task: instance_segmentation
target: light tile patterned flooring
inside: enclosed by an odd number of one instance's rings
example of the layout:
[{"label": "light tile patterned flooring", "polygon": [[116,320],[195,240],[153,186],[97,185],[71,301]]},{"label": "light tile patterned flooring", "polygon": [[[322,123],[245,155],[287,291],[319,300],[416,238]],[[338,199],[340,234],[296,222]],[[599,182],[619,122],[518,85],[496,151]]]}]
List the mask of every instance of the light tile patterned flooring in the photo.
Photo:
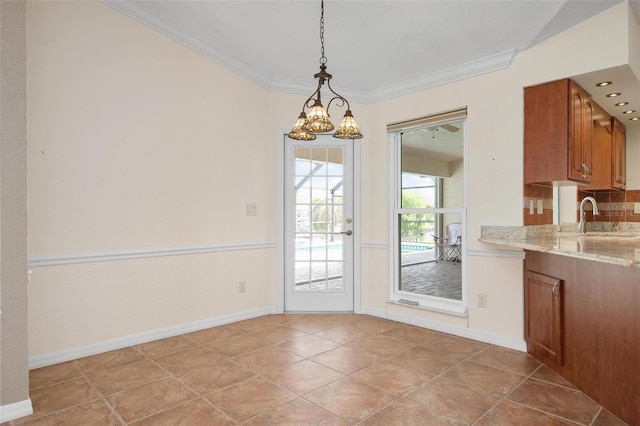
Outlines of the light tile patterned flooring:
[{"label": "light tile patterned flooring", "polygon": [[34,415],[9,423],[13,425],[245,425],[542,425],[620,425],[624,424],[561,378],[526,354],[450,335],[365,315],[338,314],[316,315],[293,314],[266,316],[114,351],[30,371],[30,395],[34,408]]}]

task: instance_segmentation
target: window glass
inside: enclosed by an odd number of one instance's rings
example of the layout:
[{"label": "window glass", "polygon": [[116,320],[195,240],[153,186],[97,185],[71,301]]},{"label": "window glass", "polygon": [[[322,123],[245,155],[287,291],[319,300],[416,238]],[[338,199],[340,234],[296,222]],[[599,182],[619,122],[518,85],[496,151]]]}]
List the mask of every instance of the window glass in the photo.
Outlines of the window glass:
[{"label": "window glass", "polygon": [[463,279],[463,234],[465,216],[464,205],[464,154],[463,120],[431,125],[399,133],[398,158],[396,162],[396,172],[399,176],[394,213],[395,227],[395,270],[397,274],[393,292],[397,298],[412,296],[456,302],[464,302]]}]

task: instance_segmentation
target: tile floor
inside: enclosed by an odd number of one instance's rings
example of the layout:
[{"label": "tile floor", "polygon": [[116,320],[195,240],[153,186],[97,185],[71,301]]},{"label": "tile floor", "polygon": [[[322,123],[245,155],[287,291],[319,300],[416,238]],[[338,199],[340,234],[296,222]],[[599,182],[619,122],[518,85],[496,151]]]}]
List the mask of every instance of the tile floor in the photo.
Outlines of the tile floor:
[{"label": "tile floor", "polygon": [[366,315],[313,315],[294,314],[266,316],[123,349],[31,371],[30,384],[34,415],[7,423],[13,425],[261,425],[578,425],[624,425],[619,420],[540,363],[525,354],[482,343]]}]

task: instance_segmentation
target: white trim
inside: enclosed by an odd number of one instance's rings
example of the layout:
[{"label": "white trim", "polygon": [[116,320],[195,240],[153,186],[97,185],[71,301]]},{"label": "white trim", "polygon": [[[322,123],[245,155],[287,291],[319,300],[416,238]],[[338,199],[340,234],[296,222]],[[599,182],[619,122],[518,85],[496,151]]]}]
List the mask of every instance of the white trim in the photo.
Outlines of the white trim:
[{"label": "white trim", "polygon": [[284,171],[285,165],[285,139],[289,129],[279,128],[276,140],[277,145],[276,150],[278,158],[277,177],[276,187],[277,191],[277,262],[276,313],[284,313],[285,294],[285,242],[284,238],[285,228],[285,220],[284,216],[285,210],[285,196],[283,188],[285,187],[285,175]]},{"label": "white trim", "polygon": [[[449,208],[402,208],[401,199],[402,167],[402,134],[406,128],[395,126],[392,131],[388,131],[388,153],[389,157],[388,184],[389,241],[391,241],[391,246],[388,251],[389,261],[389,283],[387,291],[387,302],[398,303],[401,299],[420,304],[416,308],[459,316],[468,316],[468,284],[466,260],[468,251],[467,230],[467,212],[468,162],[463,162],[463,207]],[[398,284],[401,269],[400,260],[395,248],[399,247],[400,243],[399,228],[400,214],[412,214],[415,213],[452,214],[459,215],[462,226],[462,246],[461,255],[462,259],[461,274],[461,301],[450,300],[401,291]],[[440,122],[434,114],[433,124],[442,124],[461,121],[463,133],[463,158],[467,152],[468,148],[466,127],[468,118],[466,114],[466,106],[464,117],[460,117],[450,120],[444,119]],[[425,125],[410,128],[421,128]],[[408,127],[412,124],[408,122]]]},{"label": "white trim", "polygon": [[264,307],[259,309],[235,313],[165,328],[122,337],[107,341],[82,347],[72,348],[57,352],[30,357],[29,362],[29,369],[34,369],[81,358],[144,343],[218,326],[275,313],[275,307]]},{"label": "white trim", "polygon": [[[344,261],[352,263],[351,280],[353,284],[351,289],[352,297],[351,306],[349,312],[360,313],[362,301],[361,268],[361,207],[360,188],[361,182],[360,178],[361,170],[361,140],[351,140],[351,145],[346,145],[349,141],[330,139],[321,143],[321,145],[338,146],[344,146],[352,152],[344,158],[351,158],[351,180],[352,204],[351,217],[353,221],[351,227],[353,232],[351,240],[352,248],[349,256],[345,256]],[[286,235],[287,231],[286,224],[291,223],[287,215],[291,214],[286,204],[288,193],[282,189],[278,193],[278,225],[278,244],[277,312],[302,312],[309,313],[313,311],[297,307],[292,310],[289,305],[294,305],[303,300],[302,298],[296,302],[290,303],[293,298],[285,284],[292,281],[293,277],[287,276],[292,272],[286,267],[287,256],[292,254],[285,251],[292,248],[287,246]],[[295,154],[286,150],[290,143],[296,145],[300,142],[287,139],[288,130],[279,128],[277,140],[278,163],[277,184],[279,188],[286,188],[287,184],[290,156]],[[303,144],[299,146],[308,146],[308,144]],[[319,306],[314,306],[317,310]]]},{"label": "white trim", "polygon": [[374,308],[365,308],[362,313],[396,321],[454,335],[492,344],[499,346],[524,352],[526,352],[526,341],[515,339],[478,330],[451,325],[425,319],[419,319],[399,314],[387,312]]},{"label": "white trim", "polygon": [[[270,79],[253,68],[212,48],[200,40],[187,34],[182,30],[172,27],[171,23],[158,18],[151,14],[136,2],[112,0],[101,0],[106,4],[183,45],[197,52],[240,75],[269,90],[290,93],[307,95],[313,88],[305,84]],[[510,66],[517,53],[516,49],[512,49],[457,65],[425,75],[374,90],[342,90],[342,94],[353,102],[372,104],[387,99],[424,90],[445,84],[504,69]]]},{"label": "white trim", "polygon": [[352,188],[353,194],[352,198],[353,204],[353,269],[353,293],[354,297],[353,312],[357,314],[361,313],[361,307],[362,303],[361,298],[361,233],[362,228],[361,223],[362,218],[361,211],[361,139],[357,139],[353,141],[353,154],[352,175],[353,183]]},{"label": "white trim", "polygon": [[36,267],[51,266],[72,264],[126,260],[143,258],[198,254],[246,250],[254,250],[274,248],[278,245],[274,242],[261,242],[259,243],[231,244],[195,247],[169,248],[150,250],[141,250],[125,252],[103,253],[63,256],[35,257],[29,258],[28,267]]},{"label": "white trim", "polygon": [[498,53],[457,65],[395,84],[390,85],[376,90],[369,93],[366,99],[357,99],[345,89],[343,95],[350,99],[364,103],[373,103],[399,96],[415,93],[420,91],[492,72],[508,68],[517,54],[517,50],[513,49]]},{"label": "white trim", "polygon": [[202,41],[195,37],[189,35],[181,30],[174,27],[171,23],[158,18],[143,8],[139,3],[145,4],[142,2],[138,2],[115,0],[101,0],[106,4],[126,15],[134,19],[185,46],[197,52],[232,71],[265,88],[270,89],[271,82],[263,75],[247,65],[212,48]]},{"label": "white trim", "polygon": [[467,256],[483,257],[506,258],[517,259],[524,260],[525,254],[523,250],[519,251],[511,250],[467,250]]},{"label": "white trim", "polygon": [[26,399],[18,402],[0,406],[0,423],[4,424],[6,422],[20,418],[26,416],[33,414],[33,410],[32,403],[30,399]]},{"label": "white trim", "polygon": [[[394,298],[386,301],[388,303],[409,308],[439,313],[464,318],[468,318],[468,308],[462,302],[428,296],[426,296],[419,298],[412,293],[406,293],[409,299],[400,297],[403,292],[399,292]],[[425,304],[420,304],[423,298],[428,300]],[[419,304],[416,305],[409,303],[402,303],[407,301]]]}]

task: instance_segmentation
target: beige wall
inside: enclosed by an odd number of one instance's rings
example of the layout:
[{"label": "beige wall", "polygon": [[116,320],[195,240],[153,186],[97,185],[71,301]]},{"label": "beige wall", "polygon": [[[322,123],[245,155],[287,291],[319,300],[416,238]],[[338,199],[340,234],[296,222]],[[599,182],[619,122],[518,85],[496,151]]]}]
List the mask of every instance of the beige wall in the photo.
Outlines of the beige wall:
[{"label": "beige wall", "polygon": [[[32,266],[29,309],[30,353],[32,358],[94,345],[142,333],[273,308],[276,300],[276,164],[275,133],[263,112],[269,108],[269,92],[100,2],[28,2],[29,224],[30,259],[40,265],[63,260],[52,266]],[[205,248],[210,253],[167,256],[161,255]],[[258,204],[258,216],[246,216],[246,203]],[[238,281],[247,281],[247,293],[238,293]],[[92,255],[103,261],[83,264]],[[131,258],[141,253],[153,256],[148,258]]]},{"label": "beige wall", "polygon": [[627,182],[626,186],[627,190],[640,190],[640,169],[638,166],[638,159],[640,159],[640,127],[638,126],[628,127],[626,133],[627,145],[627,165],[626,169],[627,177]]},{"label": "beige wall", "polygon": [[[465,320],[440,314],[424,312],[408,307],[392,306],[387,303],[389,275],[386,249],[375,243],[388,241],[389,223],[387,214],[366,217],[363,240],[372,243],[363,250],[362,267],[367,292],[363,292],[363,305],[373,312],[387,313],[393,310],[395,315],[422,319],[426,322],[454,327],[467,327],[477,333],[521,341],[523,337],[522,261],[496,252],[500,248],[478,242],[481,225],[522,226],[522,141],[523,125],[522,87],[534,84],[616,66],[627,62],[628,38],[625,25],[629,12],[627,3],[622,3],[518,55],[508,69],[374,104],[371,116],[374,120],[372,127],[364,129],[362,168],[366,188],[378,188],[378,191],[363,191],[363,211],[387,211],[387,176],[378,172],[387,168],[388,142],[385,127],[387,123],[401,121],[409,118],[467,106],[465,169],[467,176],[466,200],[467,212],[467,249],[470,253],[466,263],[468,282],[469,316]],[[488,306],[485,310],[476,307],[477,294],[487,293]]]},{"label": "beige wall", "polygon": [[456,208],[464,206],[464,160],[458,160],[447,163],[449,164],[450,176],[446,179],[443,180],[443,208]]},{"label": "beige wall", "polygon": [[27,218],[26,87],[26,26],[25,3],[1,1],[0,6],[0,217],[0,406],[0,423],[30,413],[31,409],[28,392],[27,301]]},{"label": "beige wall", "polygon": [[[276,304],[277,176],[279,132],[288,128],[298,115],[304,96],[269,92],[99,2],[28,2],[28,7],[30,255],[34,260],[72,258],[70,264],[34,267],[30,290],[30,355],[38,357],[219,317],[273,308]],[[361,141],[361,174],[362,304],[364,312],[384,313],[461,328],[517,341],[522,339],[522,287],[521,260],[499,257],[495,247],[477,242],[481,225],[520,225],[522,220],[522,86],[624,64],[628,59],[628,36],[617,24],[628,19],[628,5],[623,3],[517,56],[509,69],[370,105],[351,105],[365,136]],[[460,318],[387,304],[389,285],[388,258],[388,144],[386,124],[467,105],[465,168],[467,173],[468,243],[469,318]],[[217,252],[76,264],[72,261],[98,255],[102,260],[142,251],[160,253],[177,249],[213,247]],[[488,294],[488,309],[473,307],[479,291]],[[258,216],[245,216],[245,203],[258,203]],[[237,294],[237,281],[247,280],[247,294]],[[255,243],[258,249],[233,250]]]},{"label": "beige wall", "polygon": [[451,176],[450,163],[448,162],[422,156],[407,154],[402,154],[402,171],[417,174],[442,177],[446,177],[447,178]]}]

